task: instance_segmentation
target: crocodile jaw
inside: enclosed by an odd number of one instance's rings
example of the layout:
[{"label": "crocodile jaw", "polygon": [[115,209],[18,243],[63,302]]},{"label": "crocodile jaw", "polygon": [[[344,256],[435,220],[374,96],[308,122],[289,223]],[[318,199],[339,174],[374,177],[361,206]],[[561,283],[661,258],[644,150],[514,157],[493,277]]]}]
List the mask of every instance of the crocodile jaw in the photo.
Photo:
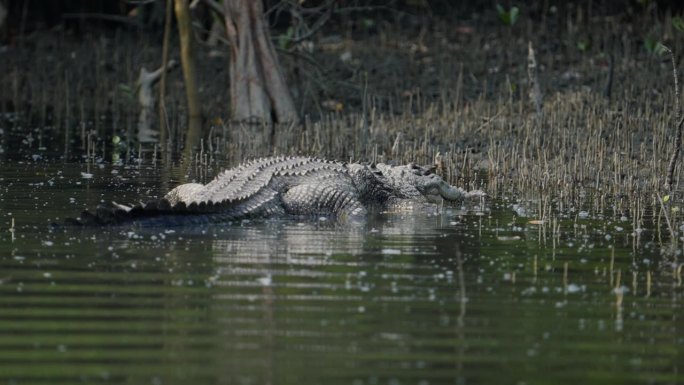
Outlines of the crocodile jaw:
[{"label": "crocodile jaw", "polygon": [[[445,182],[438,184],[436,189],[438,193],[444,200],[451,201],[459,201],[467,198],[480,197],[485,197],[487,194],[480,190],[476,190],[468,191],[458,187],[452,186]],[[429,200],[431,199],[430,195],[427,195]]]},{"label": "crocodile jaw", "polygon": [[450,201],[455,201],[463,199],[466,195],[466,193],[463,189],[449,185],[449,184],[445,182],[440,184],[437,188],[439,195],[444,199]]}]

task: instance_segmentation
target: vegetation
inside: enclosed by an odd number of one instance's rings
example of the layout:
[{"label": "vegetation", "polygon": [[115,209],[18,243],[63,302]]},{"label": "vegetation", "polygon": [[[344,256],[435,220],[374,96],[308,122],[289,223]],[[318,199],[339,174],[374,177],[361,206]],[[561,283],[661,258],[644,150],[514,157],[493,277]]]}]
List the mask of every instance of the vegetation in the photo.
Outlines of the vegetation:
[{"label": "vegetation", "polygon": [[496,4],[496,8],[499,18],[504,25],[509,26],[514,25],[517,21],[519,14],[519,8],[516,6],[511,7],[510,9],[506,10],[500,4]]},{"label": "vegetation", "polygon": [[[525,200],[549,227],[555,218],[589,210],[597,215],[629,216],[635,230],[644,226],[645,214],[654,209],[656,226],[669,219],[674,233],[681,222],[681,163],[675,163],[669,184],[667,176],[680,121],[670,59],[660,53],[668,46],[675,63],[680,63],[684,45],[680,10],[673,4],[651,2],[631,4],[627,9],[582,2],[548,6],[547,2],[458,7],[442,2],[373,2],[368,6],[332,2],[267,2],[263,13],[259,3],[236,3],[201,2],[191,11],[192,31],[176,7],[178,33],[169,32],[169,59],[180,58],[186,71],[167,72],[159,115],[164,116],[170,152],[200,161],[206,167],[230,165],[252,156],[287,153],[356,160],[432,163],[439,154],[446,178],[465,187],[483,188],[495,196],[516,196]],[[131,94],[141,66],[159,67],[163,57],[164,3],[129,4],[125,10],[111,10],[111,4],[103,1],[96,10],[70,10],[60,19],[39,27],[41,5],[28,9],[24,30],[11,24],[0,67],[0,107],[4,118],[0,157],[7,160],[42,152],[47,158],[59,154],[70,159],[85,154],[88,161],[128,160],[155,155],[155,147],[138,145],[134,125],[139,106]],[[199,130],[188,130],[187,117],[195,116],[200,108]],[[258,36],[245,45],[239,34],[247,28]],[[8,150],[24,140],[27,150],[16,153]],[[292,105],[279,103],[281,92],[292,96]],[[191,53],[183,51],[187,37],[196,46]],[[250,95],[244,107],[236,106],[236,98]],[[268,22],[273,38],[257,25]],[[195,60],[196,70],[186,68],[185,59]],[[18,13],[16,3],[9,2],[10,15]],[[667,205],[661,205],[657,194],[668,197]],[[189,73],[197,76],[195,88]],[[250,115],[264,118],[250,122]]]}]

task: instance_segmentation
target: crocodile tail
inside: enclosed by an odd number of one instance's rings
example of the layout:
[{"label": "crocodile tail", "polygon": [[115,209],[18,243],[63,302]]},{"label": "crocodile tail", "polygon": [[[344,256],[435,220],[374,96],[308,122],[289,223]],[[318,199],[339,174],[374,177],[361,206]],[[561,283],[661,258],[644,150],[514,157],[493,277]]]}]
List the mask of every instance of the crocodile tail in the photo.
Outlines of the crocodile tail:
[{"label": "crocodile tail", "polygon": [[167,199],[161,199],[159,200],[152,200],[145,203],[140,203],[134,206],[127,206],[114,203],[107,205],[99,205],[94,212],[85,210],[80,214],[79,218],[69,218],[65,219],[65,225],[74,226],[113,226],[145,219],[169,215],[179,215],[197,213],[197,210],[191,211],[183,202],[172,206]]}]

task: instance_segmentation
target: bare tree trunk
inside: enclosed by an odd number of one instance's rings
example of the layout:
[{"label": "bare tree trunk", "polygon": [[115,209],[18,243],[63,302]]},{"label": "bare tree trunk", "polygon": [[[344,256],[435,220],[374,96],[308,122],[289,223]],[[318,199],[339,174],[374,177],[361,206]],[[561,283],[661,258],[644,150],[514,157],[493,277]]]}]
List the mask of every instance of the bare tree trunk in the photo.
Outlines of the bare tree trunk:
[{"label": "bare tree trunk", "polygon": [[[160,134],[159,138],[162,157],[167,155],[171,146],[169,141],[170,135],[168,125],[165,102],[166,88],[166,71],[164,71],[161,76],[159,92],[159,103],[158,107],[159,111],[159,128]],[[162,64],[168,63],[170,32],[171,34],[172,12],[173,0],[166,0],[165,13],[165,21],[163,41],[162,52]]]},{"label": "bare tree trunk", "polygon": [[[144,68],[140,69],[140,74],[137,83],[138,87],[138,98],[140,106],[140,113],[138,123],[138,130],[137,137],[140,142],[157,142],[159,131],[154,130],[154,103],[153,86],[164,76],[166,72],[176,67],[176,61],[170,60],[167,64],[162,66],[154,72],[149,72]],[[161,132],[164,132],[164,128],[160,127]]]},{"label": "bare tree trunk", "polygon": [[185,146],[186,150],[191,149],[196,146],[200,136],[201,114],[201,107],[198,95],[198,91],[195,74],[195,69],[194,58],[192,50],[192,34],[188,0],[175,0],[175,11],[178,27],[181,49],[181,60],[183,70],[189,117]]},{"label": "bare tree trunk", "polygon": [[225,0],[223,8],[227,35],[231,45],[230,74],[231,83],[230,88],[233,120],[270,123],[274,120],[279,123],[298,123],[299,119],[293,100],[279,66],[275,52],[264,17],[262,2],[253,0]]},{"label": "bare tree trunk", "polygon": [[5,32],[4,23],[7,15],[7,11],[5,7],[3,5],[1,1],[0,4],[0,40],[4,39],[5,37]]}]

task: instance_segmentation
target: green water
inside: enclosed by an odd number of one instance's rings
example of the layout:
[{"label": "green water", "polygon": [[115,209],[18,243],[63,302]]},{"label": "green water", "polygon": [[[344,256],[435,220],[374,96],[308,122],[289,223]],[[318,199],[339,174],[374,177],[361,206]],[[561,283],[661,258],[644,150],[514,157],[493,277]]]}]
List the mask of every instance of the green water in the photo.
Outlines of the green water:
[{"label": "green water", "polygon": [[684,370],[684,288],[669,259],[660,255],[657,233],[645,229],[637,240],[626,217],[585,218],[569,213],[557,236],[516,215],[511,202],[494,200],[483,214],[449,208],[442,216],[395,216],[374,218],[363,228],[338,227],[328,223],[288,221],[231,224],[224,226],[165,229],[50,229],[49,224],[106,200],[129,202],[162,194],[175,180],[152,165],[123,167],[58,164],[0,163],[0,384],[75,383],[189,384],[679,384]]}]

